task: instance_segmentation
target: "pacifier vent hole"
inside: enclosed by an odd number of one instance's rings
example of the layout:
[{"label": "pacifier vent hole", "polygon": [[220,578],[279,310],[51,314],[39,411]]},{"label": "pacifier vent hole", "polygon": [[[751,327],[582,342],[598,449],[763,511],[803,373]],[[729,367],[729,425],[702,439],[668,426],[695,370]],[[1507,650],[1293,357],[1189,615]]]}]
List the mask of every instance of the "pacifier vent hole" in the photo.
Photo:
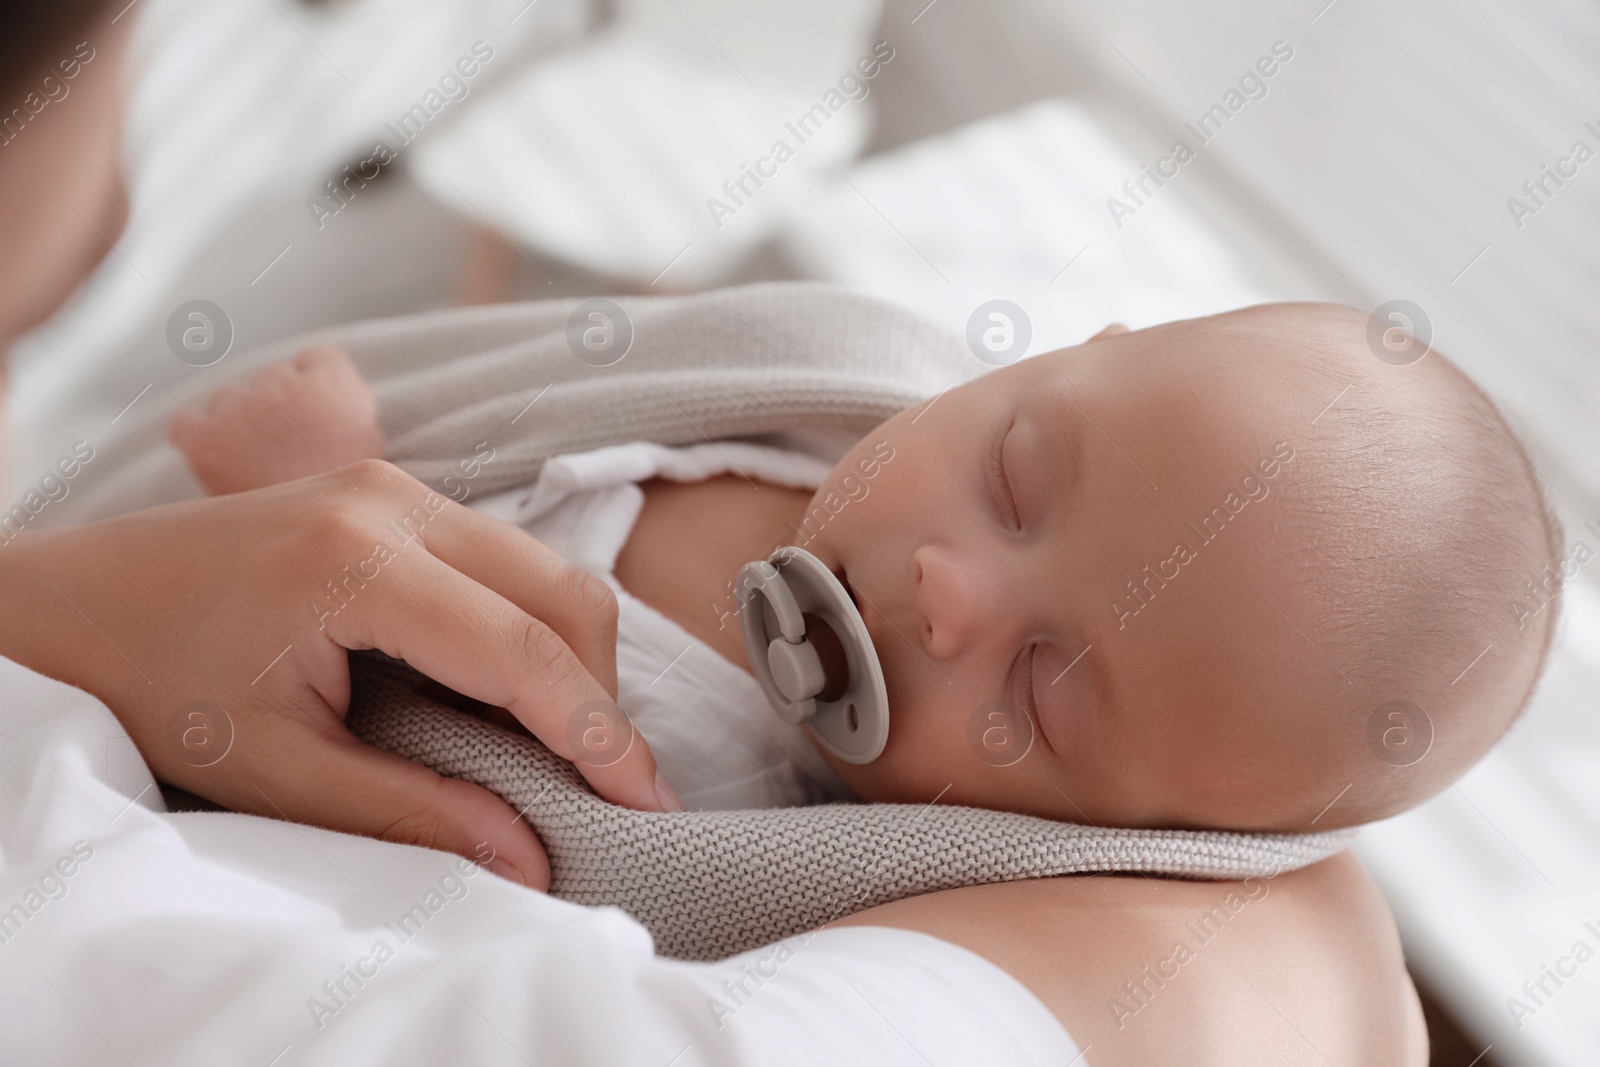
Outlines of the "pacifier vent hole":
[{"label": "pacifier vent hole", "polygon": [[852,703],[847,706],[847,718],[849,729],[853,732],[859,729],[859,718],[856,704]]}]

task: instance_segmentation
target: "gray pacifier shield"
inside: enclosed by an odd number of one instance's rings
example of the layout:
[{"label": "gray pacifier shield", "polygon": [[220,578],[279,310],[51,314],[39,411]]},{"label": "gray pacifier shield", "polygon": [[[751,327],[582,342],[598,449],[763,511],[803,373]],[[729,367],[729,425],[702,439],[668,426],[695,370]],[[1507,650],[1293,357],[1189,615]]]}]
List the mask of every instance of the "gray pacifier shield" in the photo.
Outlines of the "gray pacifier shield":
[{"label": "gray pacifier shield", "polygon": [[[752,668],[765,695],[782,719],[794,724],[805,724],[819,742],[840,759],[851,764],[868,764],[881,754],[888,736],[889,716],[886,690],[880,665],[866,627],[843,585],[818,558],[793,546],[778,549],[768,560],[751,562],[741,567],[736,587],[744,607],[740,611],[742,633]],[[830,631],[842,648],[834,648],[826,631]],[[808,633],[807,614],[813,619]]]}]

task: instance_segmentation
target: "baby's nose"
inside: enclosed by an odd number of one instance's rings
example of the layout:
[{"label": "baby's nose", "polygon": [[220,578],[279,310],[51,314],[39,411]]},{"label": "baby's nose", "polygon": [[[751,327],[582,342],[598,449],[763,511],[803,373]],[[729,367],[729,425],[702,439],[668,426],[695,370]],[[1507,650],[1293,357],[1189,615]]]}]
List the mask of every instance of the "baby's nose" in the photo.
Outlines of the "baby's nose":
[{"label": "baby's nose", "polygon": [[929,658],[942,659],[959,654],[986,627],[992,625],[992,611],[998,591],[995,583],[978,561],[960,556],[947,548],[929,545],[914,551],[912,561],[917,605],[923,617],[923,640]]}]

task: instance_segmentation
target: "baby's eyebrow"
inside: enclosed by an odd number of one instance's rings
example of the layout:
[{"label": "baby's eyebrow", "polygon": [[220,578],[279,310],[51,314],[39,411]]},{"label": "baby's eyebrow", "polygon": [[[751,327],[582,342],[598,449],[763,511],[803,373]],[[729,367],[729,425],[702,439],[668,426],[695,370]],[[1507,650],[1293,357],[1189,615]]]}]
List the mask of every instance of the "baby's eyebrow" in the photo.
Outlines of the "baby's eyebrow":
[{"label": "baby's eyebrow", "polygon": [[[1047,395],[1047,424],[1059,428],[1057,457],[1062,468],[1061,501],[1072,501],[1081,495],[1083,446],[1083,424],[1086,418],[1070,395],[1071,382],[1057,380],[1051,382]],[[1097,706],[1100,725],[1104,726],[1118,710],[1116,689],[1107,664],[1093,644],[1089,644],[1072,664],[1048,684],[1053,685],[1069,671],[1087,671],[1089,687]]]},{"label": "baby's eyebrow", "polygon": [[1089,669],[1090,685],[1099,709],[1102,726],[1110,721],[1118,709],[1115,689],[1107,665],[1091,651],[1081,666],[1085,666]]},{"label": "baby's eyebrow", "polygon": [[[1089,736],[1103,738],[1110,723],[1119,710],[1108,667],[1095,644],[1086,645],[1053,679],[1036,683],[1043,687],[1034,691],[1036,726],[1045,732],[1047,737],[1070,736],[1082,729],[1090,730]],[[1081,695],[1074,697],[1067,691],[1072,687],[1056,684],[1067,680],[1069,676],[1087,682],[1089,707],[1083,707]],[[1062,733],[1058,735],[1045,724],[1051,720]]]},{"label": "baby's eyebrow", "polygon": [[[1082,721],[1101,736],[1119,709],[1115,690],[1107,665],[1094,644],[1089,644],[1034,697],[1041,730],[1046,716],[1066,716],[1061,721],[1065,723],[1086,712],[1091,718]],[[1079,676],[1086,674],[1092,707],[1085,710],[1075,707],[1076,702],[1059,697],[1051,699],[1047,694],[1069,675]]]},{"label": "baby's eyebrow", "polygon": [[1082,414],[1062,382],[1052,382],[1048,394],[1048,412],[1047,425],[1060,429],[1057,455],[1064,474],[1061,498],[1070,500],[1078,495],[1081,483],[1082,439]]}]

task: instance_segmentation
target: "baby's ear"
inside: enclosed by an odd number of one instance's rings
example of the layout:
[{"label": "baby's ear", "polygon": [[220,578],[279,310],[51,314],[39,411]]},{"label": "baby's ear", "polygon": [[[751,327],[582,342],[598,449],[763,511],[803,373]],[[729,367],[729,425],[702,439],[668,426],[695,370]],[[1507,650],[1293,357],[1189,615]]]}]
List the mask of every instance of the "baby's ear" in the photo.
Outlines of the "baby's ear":
[{"label": "baby's ear", "polygon": [[1089,339],[1089,343],[1121,334],[1129,333],[1129,329],[1126,325],[1119,323],[1113,323],[1108,325]]}]

